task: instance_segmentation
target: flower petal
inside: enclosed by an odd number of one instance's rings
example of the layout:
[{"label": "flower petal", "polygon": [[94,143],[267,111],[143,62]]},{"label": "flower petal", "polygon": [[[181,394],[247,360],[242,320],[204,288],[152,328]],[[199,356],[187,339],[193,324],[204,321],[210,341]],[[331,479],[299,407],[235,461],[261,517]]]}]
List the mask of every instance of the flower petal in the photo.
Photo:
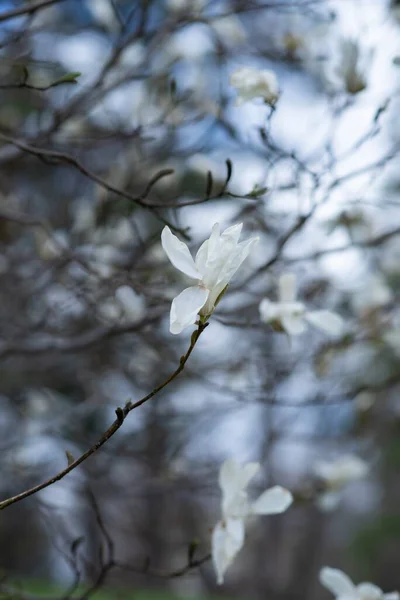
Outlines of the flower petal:
[{"label": "flower petal", "polygon": [[239,464],[233,459],[229,459],[223,463],[220,471],[219,482],[222,492],[222,513],[225,518],[244,518],[249,512],[249,505],[246,490],[249,482],[258,471],[260,467],[259,463],[248,463],[244,465]]},{"label": "flower petal", "polygon": [[281,323],[286,332],[290,335],[299,335],[304,332],[306,328],[304,322],[303,316],[295,314],[290,314],[281,317]]},{"label": "flower petal", "polygon": [[224,576],[226,571],[233,561],[243,545],[245,537],[245,531],[243,519],[229,519],[224,522],[218,522],[213,531],[212,536],[212,558],[217,577],[217,583],[222,584],[224,580]]},{"label": "flower petal", "polygon": [[187,288],[176,297],[174,299],[171,306],[170,319],[170,329],[171,333],[176,334],[180,333],[185,328],[195,323],[197,315],[207,300],[209,293],[209,291],[198,286],[192,286]]},{"label": "flower petal", "polygon": [[243,491],[247,486],[249,482],[256,474],[259,471],[260,467],[259,463],[254,462],[250,462],[243,465],[239,463],[234,459],[228,459],[221,466],[219,477],[219,484],[223,493],[227,492],[234,488],[237,491]]},{"label": "flower petal", "polygon": [[260,318],[263,322],[268,323],[278,318],[279,314],[276,303],[275,302],[271,302],[268,298],[264,298],[259,305],[259,310]]},{"label": "flower petal", "polygon": [[231,240],[234,244],[237,244],[242,230],[243,224],[244,223],[239,223],[225,229],[221,235],[222,238]]},{"label": "flower petal", "polygon": [[190,277],[201,280],[202,276],[197,269],[189,250],[186,244],[180,241],[171,231],[168,226],[165,226],[161,235],[162,246],[170,261],[174,267]]},{"label": "flower petal", "polygon": [[400,600],[400,596],[399,592],[396,591],[388,593],[384,594],[383,595],[383,600]]},{"label": "flower petal", "polygon": [[284,273],[279,279],[279,299],[281,302],[290,303],[295,301],[297,294],[296,277],[294,273]]},{"label": "flower petal", "polygon": [[320,570],[319,579],[322,585],[332,592],[335,596],[346,595],[356,595],[356,589],[352,581],[345,573],[338,569],[328,568],[330,567],[325,567]]},{"label": "flower petal", "polygon": [[233,250],[228,259],[223,266],[220,271],[218,278],[218,283],[223,283],[224,287],[229,283],[233,276],[248,256],[250,252],[254,245],[258,243],[259,239],[257,236],[243,242],[239,243],[235,249]]},{"label": "flower petal", "polygon": [[306,313],[305,317],[309,323],[327,333],[331,335],[339,335],[342,333],[344,325],[343,319],[337,314],[327,310],[319,310],[317,311],[311,311]]},{"label": "flower petal", "polygon": [[265,515],[270,514],[278,514],[283,512],[290,506],[293,501],[293,496],[288,490],[280,486],[275,486],[263,492],[259,497],[252,505],[252,512],[255,514],[261,514]]},{"label": "flower petal", "polygon": [[379,587],[374,584],[368,582],[364,582],[356,586],[357,592],[360,598],[367,600],[381,600],[382,596],[382,591]]}]

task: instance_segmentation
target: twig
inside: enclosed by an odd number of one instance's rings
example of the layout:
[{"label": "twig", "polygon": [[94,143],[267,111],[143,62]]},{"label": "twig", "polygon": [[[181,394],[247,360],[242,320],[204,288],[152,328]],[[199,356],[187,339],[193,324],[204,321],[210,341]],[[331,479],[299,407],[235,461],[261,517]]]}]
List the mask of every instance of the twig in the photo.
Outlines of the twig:
[{"label": "twig", "polygon": [[135,409],[147,402],[173,381],[184,369],[185,365],[193,351],[200,336],[208,324],[199,322],[197,330],[193,332],[190,345],[187,351],[181,358],[177,369],[165,380],[148,394],[139,400],[133,403],[131,401],[127,402],[123,408],[118,408],[115,410],[117,417],[111,425],[103,434],[95,444],[79,457],[72,462],[64,469],[59,472],[54,476],[39,484],[27,490],[0,502],[0,511],[11,505],[21,501],[48,487],[63,478],[96,452],[119,430],[128,414]]}]

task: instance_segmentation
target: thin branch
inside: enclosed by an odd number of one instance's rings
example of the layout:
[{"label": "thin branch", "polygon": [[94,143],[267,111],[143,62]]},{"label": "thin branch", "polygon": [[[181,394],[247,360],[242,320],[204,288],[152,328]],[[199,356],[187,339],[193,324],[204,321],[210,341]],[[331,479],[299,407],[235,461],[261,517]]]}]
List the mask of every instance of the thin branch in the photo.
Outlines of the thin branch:
[{"label": "thin branch", "polygon": [[206,328],[208,324],[199,322],[197,330],[192,333],[190,346],[187,351],[181,358],[177,369],[165,380],[148,394],[139,400],[133,403],[129,400],[123,408],[118,407],[115,412],[117,416],[115,420],[96,443],[78,458],[73,461],[64,469],[59,472],[54,476],[39,484],[27,490],[0,502],[0,511],[11,505],[21,501],[48,487],[63,478],[96,452],[119,430],[128,414],[151,399],[174,380],[184,369],[185,365],[193,351],[200,336]]}]

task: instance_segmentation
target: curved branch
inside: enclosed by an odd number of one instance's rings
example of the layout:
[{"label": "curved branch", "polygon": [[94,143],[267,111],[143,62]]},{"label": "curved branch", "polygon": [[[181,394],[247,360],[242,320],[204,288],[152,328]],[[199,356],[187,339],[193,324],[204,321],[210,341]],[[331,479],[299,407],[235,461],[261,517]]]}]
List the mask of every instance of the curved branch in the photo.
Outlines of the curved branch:
[{"label": "curved branch", "polygon": [[129,400],[123,408],[118,407],[116,410],[116,418],[110,426],[96,443],[78,458],[74,460],[64,469],[45,481],[31,488],[0,502],[0,511],[11,505],[23,500],[50,486],[64,477],[80,465],[96,452],[119,430],[128,414],[133,410],[137,408],[151,399],[174,380],[184,369],[185,365],[193,351],[200,336],[208,324],[199,322],[197,330],[192,333],[190,345],[187,351],[181,358],[177,369],[165,380],[148,394],[139,400],[133,403]]}]

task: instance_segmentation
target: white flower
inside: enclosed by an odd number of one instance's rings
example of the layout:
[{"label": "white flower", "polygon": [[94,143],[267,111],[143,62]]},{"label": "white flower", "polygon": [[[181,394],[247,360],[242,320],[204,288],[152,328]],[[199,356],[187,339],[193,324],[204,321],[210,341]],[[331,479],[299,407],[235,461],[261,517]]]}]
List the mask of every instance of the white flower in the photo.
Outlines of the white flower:
[{"label": "white flower", "polygon": [[291,493],[280,486],[276,486],[265,491],[253,502],[249,502],[246,490],[249,482],[258,471],[261,466],[257,463],[249,463],[242,465],[238,464],[233,458],[224,462],[220,471],[219,482],[222,492],[222,518],[215,526],[212,535],[212,557],[218,584],[222,584],[224,580],[224,574],[244,544],[246,519],[252,515],[265,515],[282,513],[289,507],[293,499]]},{"label": "white flower", "polygon": [[366,78],[360,66],[361,58],[360,47],[356,40],[344,39],[340,48],[341,54],[341,62],[338,71],[339,76],[342,78],[346,91],[351,94],[355,94],[362,91],[366,88],[367,84]]},{"label": "white flower", "polygon": [[340,316],[332,312],[327,310],[307,311],[304,304],[296,300],[296,279],[294,274],[288,273],[281,276],[279,280],[279,302],[273,302],[267,299],[263,299],[259,306],[261,320],[267,323],[276,322],[290,335],[299,335],[305,331],[307,322],[329,334],[334,335],[338,335],[342,332],[343,326],[343,322]]},{"label": "white flower", "polygon": [[167,226],[163,229],[161,237],[163,248],[173,266],[188,276],[196,280],[196,284],[187,288],[173,299],[170,315],[170,332],[177,335],[185,328],[195,323],[198,314],[206,318],[211,315],[221,294],[225,289],[231,279],[248,255],[251,249],[259,239],[254,237],[242,242],[238,243],[242,227],[241,223],[228,228],[221,235],[219,225],[218,222],[213,226],[211,236],[200,246],[194,261],[186,244],[180,241],[170,230]]},{"label": "white flower", "polygon": [[399,600],[400,596],[398,592],[385,593],[377,586],[368,582],[361,583],[356,586],[347,575],[340,570],[327,567],[323,567],[320,572],[319,578],[322,585],[332,592],[335,597],[339,600]]},{"label": "white flower", "polygon": [[274,72],[267,70],[261,70],[250,67],[242,67],[232,72],[230,78],[230,85],[238,90],[238,96],[236,102],[239,105],[259,97],[263,98],[267,104],[274,105],[279,96],[278,82]]},{"label": "white flower", "polygon": [[319,497],[317,501],[319,508],[325,511],[329,511],[335,509],[339,503],[342,490],[345,486],[366,476],[369,470],[368,464],[360,458],[354,455],[346,455],[331,461],[318,460],[314,467],[314,471],[316,476],[321,479],[325,486],[325,490]]},{"label": "white flower", "polygon": [[145,313],[145,302],[143,297],[135,292],[136,291],[127,285],[123,285],[118,288],[115,293],[115,297],[122,310],[126,322],[135,323],[141,320]]},{"label": "white flower", "polygon": [[357,289],[352,297],[352,305],[355,312],[361,316],[368,315],[369,312],[385,307],[393,301],[393,294],[391,288],[386,283],[384,278],[380,274],[376,274],[369,277],[358,290]]},{"label": "white flower", "polygon": [[168,0],[167,5],[168,9],[172,12],[177,13],[186,13],[195,12],[195,13],[199,12],[203,9],[205,2],[204,0]]}]

